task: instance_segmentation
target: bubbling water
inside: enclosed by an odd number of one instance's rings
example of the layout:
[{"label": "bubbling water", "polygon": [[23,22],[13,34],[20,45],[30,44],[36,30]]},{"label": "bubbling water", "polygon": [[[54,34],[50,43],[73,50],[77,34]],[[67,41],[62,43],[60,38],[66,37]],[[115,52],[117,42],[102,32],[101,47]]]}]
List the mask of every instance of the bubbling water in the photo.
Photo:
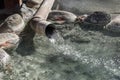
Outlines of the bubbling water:
[{"label": "bubbling water", "polygon": [[54,44],[59,44],[64,42],[64,40],[62,36],[61,36],[59,32],[54,33],[51,37],[50,39],[49,37],[49,41]]},{"label": "bubbling water", "polygon": [[[106,72],[108,71],[111,72],[106,75],[112,75],[113,73],[115,77],[115,75],[118,76],[119,76],[119,71],[116,70],[120,69],[116,67],[115,61],[111,60],[113,59],[108,59],[95,57],[95,55],[83,55],[82,52],[76,50],[75,47],[71,46],[73,45],[67,44],[66,45],[65,41],[62,36],[58,33],[55,34],[49,39],[51,43],[52,43],[54,48],[59,51],[64,52],[61,54],[65,55],[75,61],[79,61],[83,64],[91,65],[89,67],[89,68],[94,70],[94,68],[98,68],[100,67],[104,68],[100,70],[104,70],[105,68]],[[58,44],[59,43],[61,44]]]},{"label": "bubbling water", "polygon": [[63,54],[68,56],[75,60],[80,60],[84,63],[93,63],[94,65],[92,66],[100,65],[101,61],[100,61],[92,56],[82,56],[80,52],[75,50],[75,48],[70,45],[65,43],[65,41],[62,36],[58,33],[56,33],[52,35],[50,39],[49,37],[49,40],[52,44],[53,46],[58,52],[61,51],[63,52]]},{"label": "bubbling water", "polygon": [[[92,35],[91,35],[89,31],[89,35],[87,35],[87,31],[80,31],[76,32],[77,29],[78,31],[78,28],[73,28],[70,32],[70,29],[63,34],[57,31],[49,38],[45,37],[47,36],[42,36],[36,35],[34,39],[35,43],[35,50],[34,54],[27,56],[21,56],[17,54],[14,51],[13,61],[15,62],[14,65],[13,74],[9,76],[7,75],[4,77],[8,79],[3,79],[4,80],[9,80],[10,77],[12,76],[13,79],[10,80],[14,80],[59,80],[105,80],[120,80],[120,70],[119,72],[120,66],[119,68],[120,65],[118,64],[120,59],[119,58],[119,53],[115,53],[114,48],[116,49],[117,47],[115,47],[116,43],[114,41],[116,40],[118,43],[120,38],[113,38],[106,36],[104,36],[97,32]],[[80,39],[84,40],[88,39],[89,36],[89,42],[79,42]],[[64,36],[64,34],[70,35],[68,37]],[[113,53],[115,58],[113,60]],[[117,45],[118,46],[118,49],[120,45]],[[80,32],[80,34],[76,34],[79,33]],[[72,36],[77,36],[75,37]],[[72,38],[72,42],[71,40]]]}]

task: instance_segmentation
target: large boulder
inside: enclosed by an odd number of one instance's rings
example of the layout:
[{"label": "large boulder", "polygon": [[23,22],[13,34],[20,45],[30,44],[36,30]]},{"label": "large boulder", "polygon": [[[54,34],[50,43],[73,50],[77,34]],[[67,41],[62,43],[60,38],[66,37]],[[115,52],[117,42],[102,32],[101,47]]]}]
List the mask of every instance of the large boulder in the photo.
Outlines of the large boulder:
[{"label": "large boulder", "polygon": [[24,29],[25,25],[23,18],[18,14],[15,14],[11,15],[7,18],[5,20],[0,26],[0,33],[12,32],[16,32],[14,33],[18,34]]}]

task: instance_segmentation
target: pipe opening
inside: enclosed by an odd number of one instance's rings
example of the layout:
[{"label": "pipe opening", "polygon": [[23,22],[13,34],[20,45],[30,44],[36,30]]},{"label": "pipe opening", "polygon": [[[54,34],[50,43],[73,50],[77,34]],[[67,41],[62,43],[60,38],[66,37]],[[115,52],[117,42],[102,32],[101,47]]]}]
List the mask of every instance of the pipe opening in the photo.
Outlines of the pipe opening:
[{"label": "pipe opening", "polygon": [[52,38],[51,37],[55,32],[55,25],[54,24],[50,24],[46,27],[45,32],[45,33],[48,38]]}]

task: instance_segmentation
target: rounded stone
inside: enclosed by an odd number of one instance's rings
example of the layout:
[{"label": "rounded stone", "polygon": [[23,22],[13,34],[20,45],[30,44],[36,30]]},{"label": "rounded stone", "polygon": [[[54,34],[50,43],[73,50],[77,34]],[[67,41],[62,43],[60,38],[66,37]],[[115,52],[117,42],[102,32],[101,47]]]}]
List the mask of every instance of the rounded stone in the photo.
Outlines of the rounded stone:
[{"label": "rounded stone", "polygon": [[120,32],[120,15],[116,17],[112,20],[111,21],[108,25],[106,25],[105,29],[109,30],[107,31],[116,32]]},{"label": "rounded stone", "polygon": [[12,15],[5,19],[5,20],[0,26],[0,33],[12,32],[16,32],[14,33],[18,34],[24,29],[25,25],[25,24],[22,17],[18,14],[14,14]]},{"label": "rounded stone", "polygon": [[4,68],[5,68],[6,65],[10,63],[8,62],[12,59],[11,58],[4,50],[0,48],[0,66]]},{"label": "rounded stone", "polygon": [[66,23],[75,22],[75,21],[77,17],[75,14],[67,11],[57,10],[53,10],[49,13],[48,20],[50,20],[56,23],[64,23],[65,22]]},{"label": "rounded stone", "polygon": [[110,14],[109,14],[105,12],[99,11],[95,11],[97,12],[94,12],[87,17],[86,18],[84,21],[85,24],[90,24],[98,26],[104,26],[108,24],[111,20],[111,18]]},{"label": "rounded stone", "polygon": [[11,48],[12,48],[16,47],[19,42],[19,38],[16,34],[12,33],[0,33],[0,48],[6,49]]}]

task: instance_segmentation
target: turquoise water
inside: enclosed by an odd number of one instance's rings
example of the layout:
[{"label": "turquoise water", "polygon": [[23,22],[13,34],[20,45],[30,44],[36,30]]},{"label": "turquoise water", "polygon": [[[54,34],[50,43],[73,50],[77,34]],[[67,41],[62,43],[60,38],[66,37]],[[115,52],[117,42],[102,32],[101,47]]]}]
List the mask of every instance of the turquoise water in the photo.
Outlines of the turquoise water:
[{"label": "turquoise water", "polygon": [[[36,34],[34,38],[34,51],[30,49],[26,50],[25,51],[23,47],[21,50],[22,54],[26,53],[29,55],[21,55],[17,53],[15,49],[9,52],[12,57],[12,71],[4,76],[3,75],[3,80],[120,80],[120,39],[119,35],[114,34],[110,32],[107,32],[103,30],[97,31],[98,30],[83,29],[78,25],[69,24],[65,24],[63,25],[57,25],[57,30],[58,34],[53,36],[53,39],[48,39],[47,37]],[[32,46],[32,43],[29,43],[29,47],[30,45]]]}]

